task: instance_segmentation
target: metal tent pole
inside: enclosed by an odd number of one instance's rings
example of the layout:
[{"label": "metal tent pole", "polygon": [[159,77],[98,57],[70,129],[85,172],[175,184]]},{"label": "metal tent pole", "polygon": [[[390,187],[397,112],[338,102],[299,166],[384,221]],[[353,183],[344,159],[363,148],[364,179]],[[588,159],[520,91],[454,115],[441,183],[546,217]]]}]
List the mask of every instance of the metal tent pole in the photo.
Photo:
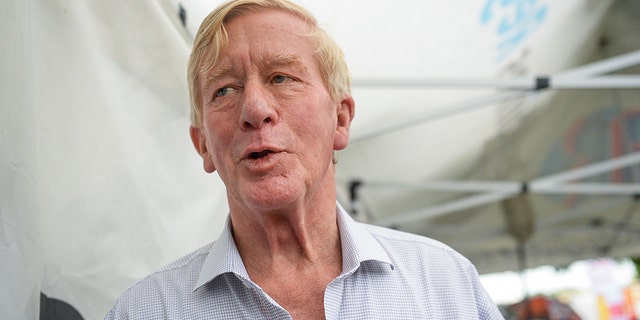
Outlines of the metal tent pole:
[{"label": "metal tent pole", "polygon": [[492,104],[519,98],[526,94],[530,94],[545,89],[640,89],[640,75],[601,75],[640,64],[640,50],[632,52],[582,66],[550,76],[542,76],[527,78],[501,79],[353,79],[353,88],[433,88],[437,87],[474,88],[485,88],[511,91],[491,95],[462,103],[458,103],[400,121],[394,124],[360,133],[355,131],[351,141],[356,142],[386,134],[429,121],[488,106]]},{"label": "metal tent pole", "polygon": [[[509,183],[504,184],[491,182],[486,185],[488,192],[463,198],[421,210],[376,219],[377,224],[388,226],[409,223],[418,220],[436,217],[454,212],[492,203],[512,197],[521,192],[523,184]],[[528,191],[532,193],[544,193],[545,189],[559,192],[563,187],[562,183],[581,179],[620,168],[640,163],[640,152],[635,152],[616,158],[610,159],[560,173],[547,176],[532,180],[527,186]],[[566,188],[565,192],[579,191],[595,192],[599,187],[604,194],[607,184],[570,184]],[[619,185],[607,193],[612,195],[616,190],[622,194],[636,194],[640,187],[639,183],[630,185]],[[464,181],[456,188],[453,182],[447,183],[435,183],[430,185],[441,191],[448,187],[452,191],[459,191],[465,188]],[[465,191],[472,189],[478,190],[482,187],[480,182],[473,182],[467,186]],[[414,184],[422,189],[428,189],[429,184]],[[366,188],[369,184],[363,180],[361,188]],[[378,182],[373,185],[380,187],[382,183]],[[398,185],[397,181],[388,185]]]}]

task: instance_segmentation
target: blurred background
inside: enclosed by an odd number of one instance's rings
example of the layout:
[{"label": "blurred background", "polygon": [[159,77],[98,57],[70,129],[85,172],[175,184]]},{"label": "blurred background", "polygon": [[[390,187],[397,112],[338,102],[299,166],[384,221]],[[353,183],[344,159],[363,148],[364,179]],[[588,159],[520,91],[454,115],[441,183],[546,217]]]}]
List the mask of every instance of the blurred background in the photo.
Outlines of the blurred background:
[{"label": "blurred background", "polygon": [[[640,3],[636,0],[471,0],[296,1],[309,9],[343,48],[352,73],[356,111],[350,147],[337,154],[338,200],[360,221],[432,237],[453,247],[474,262],[486,287],[507,318],[592,319],[636,319],[640,314],[640,289],[637,283],[640,239]],[[190,141],[186,65],[194,35],[201,20],[222,1],[172,0],[123,1],[1,0],[0,31],[2,35],[0,103],[0,319],[101,319],[121,292],[148,273],[216,239],[228,214],[224,187],[215,174],[206,176]]]}]

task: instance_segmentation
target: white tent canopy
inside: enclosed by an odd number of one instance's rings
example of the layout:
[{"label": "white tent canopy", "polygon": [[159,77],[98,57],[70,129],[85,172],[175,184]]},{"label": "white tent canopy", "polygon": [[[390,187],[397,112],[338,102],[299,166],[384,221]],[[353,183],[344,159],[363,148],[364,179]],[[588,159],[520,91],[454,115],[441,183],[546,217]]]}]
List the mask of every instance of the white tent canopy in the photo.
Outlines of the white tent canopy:
[{"label": "white tent canopy", "polygon": [[[637,256],[640,252],[638,205],[640,158],[640,5],[632,0],[436,1],[302,1],[344,49],[353,76],[356,111],[350,147],[338,154],[339,200],[362,220],[432,237],[451,245],[473,261],[481,273],[518,269],[518,242],[524,250],[527,267],[544,264],[562,265],[580,259],[603,256]],[[201,19],[221,1],[171,0],[127,1],[26,1],[3,1],[0,26],[3,41],[0,128],[0,298],[0,319],[38,319],[41,294],[70,303],[86,319],[100,319],[122,291],[149,272],[215,239],[227,216],[225,188],[215,176],[204,174],[188,136],[188,103],[185,68],[193,35]]]}]

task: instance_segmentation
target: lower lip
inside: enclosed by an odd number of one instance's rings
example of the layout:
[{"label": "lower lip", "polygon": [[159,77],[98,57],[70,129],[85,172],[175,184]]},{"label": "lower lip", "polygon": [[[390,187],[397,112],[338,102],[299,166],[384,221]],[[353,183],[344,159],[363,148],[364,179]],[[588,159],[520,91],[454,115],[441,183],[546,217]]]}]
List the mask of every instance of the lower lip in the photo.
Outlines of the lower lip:
[{"label": "lower lip", "polygon": [[244,165],[249,169],[253,171],[267,171],[273,169],[277,164],[280,153],[270,153],[266,155],[258,158],[252,159],[253,158],[248,158],[243,161]]}]

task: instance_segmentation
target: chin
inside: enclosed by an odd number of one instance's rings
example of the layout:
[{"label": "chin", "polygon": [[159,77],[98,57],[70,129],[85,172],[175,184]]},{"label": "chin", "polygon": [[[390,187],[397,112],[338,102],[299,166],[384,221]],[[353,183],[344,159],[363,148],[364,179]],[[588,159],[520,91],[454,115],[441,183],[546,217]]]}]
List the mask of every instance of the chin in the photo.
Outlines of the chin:
[{"label": "chin", "polygon": [[299,199],[303,197],[302,191],[304,187],[286,186],[275,184],[270,184],[266,186],[261,186],[261,184],[255,184],[251,189],[244,193],[244,201],[251,207],[260,210],[273,210],[284,209],[291,206]]}]

